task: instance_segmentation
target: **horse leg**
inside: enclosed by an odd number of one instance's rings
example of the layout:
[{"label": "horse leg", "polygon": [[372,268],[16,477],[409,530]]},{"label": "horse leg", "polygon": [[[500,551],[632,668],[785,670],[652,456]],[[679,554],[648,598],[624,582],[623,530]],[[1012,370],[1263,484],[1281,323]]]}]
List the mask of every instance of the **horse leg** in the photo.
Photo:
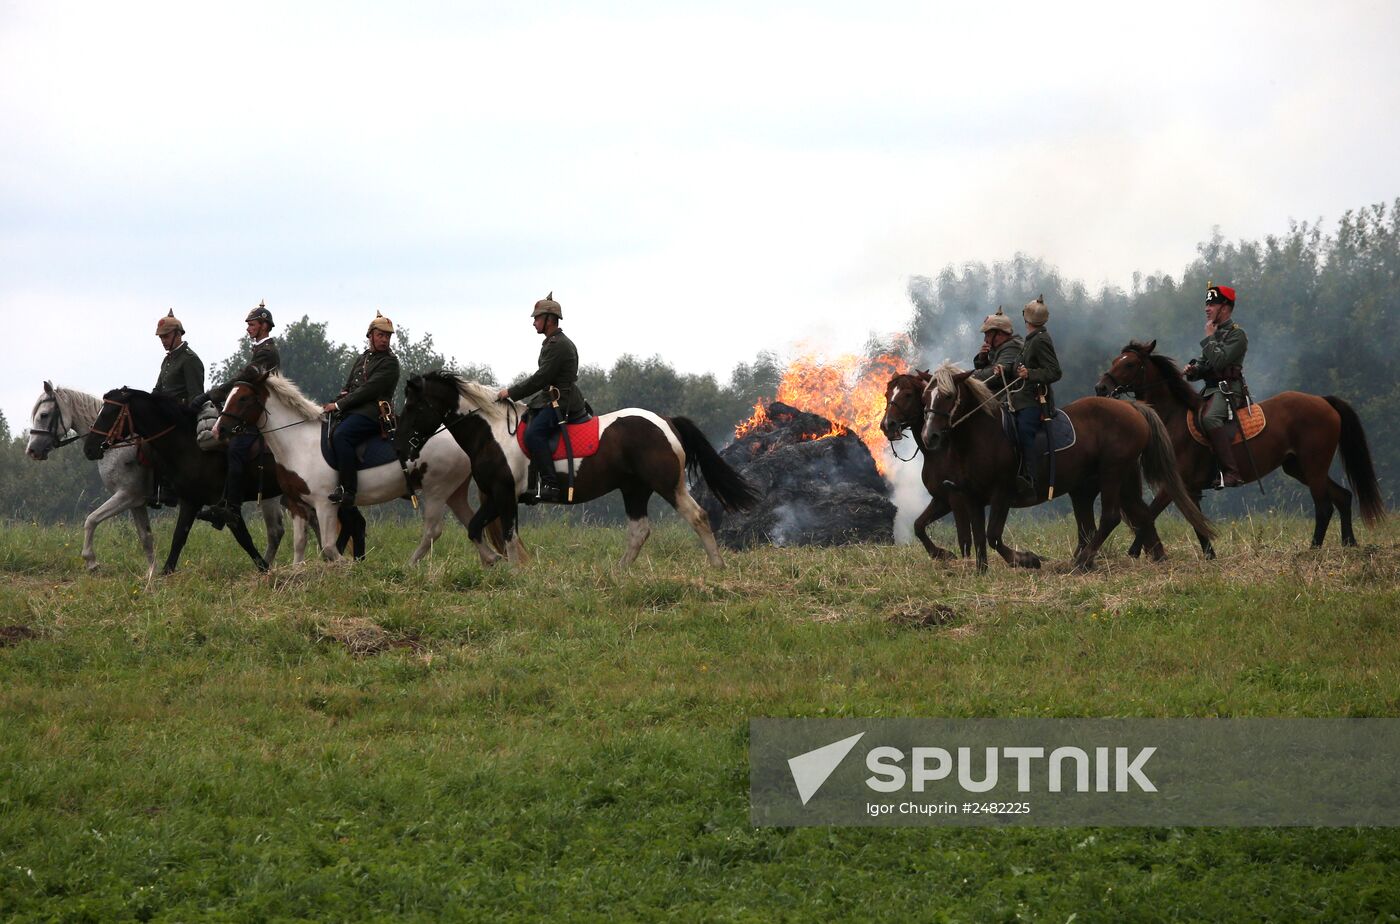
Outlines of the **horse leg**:
[{"label": "horse leg", "polygon": [[253,561],[259,571],[264,572],[269,571],[269,565],[259,553],[252,539],[245,520],[241,517],[235,517],[229,521],[228,526],[231,533],[239,544]]},{"label": "horse leg", "polygon": [[976,566],[979,573],[987,571],[987,545],[986,508],[984,504],[974,503],[967,503],[966,509],[969,516],[972,541],[975,549],[976,559]]},{"label": "horse leg", "polygon": [[623,490],[624,505],[628,520],[627,534],[628,538],[628,546],[619,563],[620,567],[627,568],[634,562],[651,531],[648,514],[648,501],[653,492],[646,486],[630,486]]},{"label": "horse leg", "polygon": [[423,527],[420,542],[411,555],[408,564],[414,565],[429,553],[442,532],[447,505],[444,498],[424,496],[422,502]]},{"label": "horse leg", "polygon": [[934,496],[924,510],[914,522],[914,533],[921,543],[929,556],[935,560],[951,559],[953,555],[932,542],[927,533],[927,527],[930,523],[935,522],[951,510],[951,506],[944,496]]},{"label": "horse leg", "polygon": [[1155,562],[1164,561],[1167,556],[1164,546],[1156,530],[1147,505],[1142,501],[1140,480],[1131,478],[1126,481],[1120,503],[1123,517],[1135,532],[1134,545],[1140,549],[1145,547],[1151,559]]},{"label": "horse leg", "polygon": [[263,557],[269,565],[274,562],[281,542],[285,534],[283,508],[280,498],[274,498],[264,497],[259,506],[267,534],[267,545]]},{"label": "horse leg", "polygon": [[[498,500],[490,493],[483,492],[481,506],[468,525],[469,537],[476,547],[483,567],[491,567],[501,560],[503,556],[490,546],[484,538],[485,526],[497,517]],[[515,513],[513,509],[510,515],[512,534],[515,520]]]},{"label": "horse leg", "polygon": [[716,540],[711,529],[708,516],[702,508],[695,502],[682,478],[675,492],[674,498],[671,502],[673,506],[692,527],[700,538],[710,565],[717,568],[723,568],[723,563]]},{"label": "horse leg", "polygon": [[[1204,556],[1208,560],[1214,560],[1216,557],[1216,551],[1213,545],[1213,540],[1207,535],[1197,532],[1196,535]],[[1196,490],[1190,494],[1193,502],[1200,510],[1204,493],[1200,490]]]},{"label": "horse leg", "polygon": [[993,500],[987,522],[986,533],[987,542],[993,547],[1010,567],[1040,568],[1042,562],[1039,556],[1031,552],[1017,550],[1004,543],[1002,538],[1003,532],[1010,508],[1009,504],[1005,498],[999,495]]},{"label": "horse leg", "polygon": [[1095,557],[1102,544],[1121,520],[1122,476],[1111,464],[1101,470],[1100,481],[1100,493],[1102,500],[1102,514],[1098,529],[1090,541],[1076,556],[1074,570],[1080,572],[1092,570]]},{"label": "horse leg", "polygon": [[338,512],[339,508],[322,497],[315,500],[315,509],[319,527],[319,538],[323,559],[332,562],[342,560],[337,544],[340,526]]},{"label": "horse leg", "polygon": [[[94,548],[94,533],[98,524],[129,509],[133,511],[133,518],[138,507],[145,515],[145,497],[137,497],[124,491],[119,491],[94,510],[85,519],[84,526],[85,532],[82,556],[89,571],[99,568]],[[154,567],[153,550],[149,557],[152,571]],[[149,535],[149,520],[147,519],[147,535]]]},{"label": "horse leg", "polygon": [[172,574],[176,569],[180,555],[186,543],[198,509],[198,503],[182,497],[180,501],[179,511],[169,553],[162,571],[164,575]]},{"label": "horse leg", "polygon": [[1352,505],[1353,495],[1351,491],[1329,477],[1328,482],[1328,488],[1329,496],[1338,513],[1341,531],[1341,542],[1343,546],[1356,546],[1357,542],[1352,525]]},{"label": "horse leg", "polygon": [[293,513],[292,518],[293,544],[293,556],[292,565],[295,567],[304,564],[308,529],[308,522],[307,517]]},{"label": "horse leg", "polygon": [[1333,504],[1329,489],[1331,481],[1325,469],[1318,471],[1305,472],[1296,456],[1289,456],[1282,464],[1283,471],[1308,487],[1315,506],[1315,528],[1311,544],[1314,549],[1322,546],[1333,512]]},{"label": "horse leg", "polygon": [[139,539],[148,563],[147,576],[148,581],[154,577],[156,567],[155,556],[155,543],[150,524],[149,513],[143,501],[131,509],[131,515],[136,527]]},{"label": "horse leg", "polygon": [[[1076,556],[1080,553],[1096,529],[1094,517],[1094,502],[1097,495],[1097,491],[1082,490],[1071,493],[1072,507],[1077,529],[1077,538],[1075,550]],[[1131,549],[1129,555],[1133,554]]]}]

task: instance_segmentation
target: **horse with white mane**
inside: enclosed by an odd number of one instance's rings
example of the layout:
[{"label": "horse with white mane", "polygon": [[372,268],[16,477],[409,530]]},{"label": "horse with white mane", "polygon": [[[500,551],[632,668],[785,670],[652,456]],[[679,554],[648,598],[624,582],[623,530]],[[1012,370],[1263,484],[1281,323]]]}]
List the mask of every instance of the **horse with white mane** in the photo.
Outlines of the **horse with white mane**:
[{"label": "horse with white mane", "polygon": [[[155,575],[155,545],[146,504],[153,491],[153,469],[140,463],[136,446],[128,445],[109,449],[98,462],[99,475],[110,496],[85,518],[82,556],[89,570],[96,570],[99,565],[94,546],[94,533],[99,524],[126,511],[130,512],[148,564],[147,579]],[[45,461],[53,450],[84,438],[104,406],[101,398],[75,389],[57,387],[45,380],[43,392],[37,398],[31,413],[30,435],[25,454],[34,461]],[[269,561],[274,559],[284,532],[282,509],[279,499],[269,498],[260,505],[267,532],[267,549],[264,557]]]},{"label": "horse with white mane", "polygon": [[[276,460],[278,480],[292,515],[307,517],[313,509],[319,522],[323,557],[334,562],[341,557],[336,545],[339,507],[328,499],[338,484],[338,471],[326,462],[321,449],[322,408],[305,397],[292,381],[276,373],[252,380],[233,382],[215,430],[216,434],[231,421],[257,425]],[[424,445],[422,455],[408,472],[423,506],[423,534],[408,563],[416,563],[431,550],[433,542],[440,536],[446,508],[450,510],[465,527],[476,514],[468,499],[472,465],[467,456],[446,433]],[[396,461],[362,470],[356,497],[357,506],[380,504],[401,498],[409,491],[404,471]]]}]

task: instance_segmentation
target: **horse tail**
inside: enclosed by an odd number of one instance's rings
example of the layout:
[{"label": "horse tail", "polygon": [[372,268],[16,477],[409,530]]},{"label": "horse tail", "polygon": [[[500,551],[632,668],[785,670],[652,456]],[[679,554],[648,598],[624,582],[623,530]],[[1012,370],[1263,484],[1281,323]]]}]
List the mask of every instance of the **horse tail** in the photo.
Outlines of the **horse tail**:
[{"label": "horse tail", "polygon": [[1198,534],[1211,538],[1217,535],[1212,523],[1201,511],[1193,500],[1180,475],[1171,437],[1159,415],[1148,405],[1135,401],[1129,401],[1130,405],[1142,415],[1149,429],[1149,442],[1140,459],[1145,476],[1154,487],[1166,490],[1173,503]]},{"label": "horse tail", "polygon": [[670,417],[669,421],[680,442],[686,457],[686,467],[689,474],[693,476],[698,472],[714,496],[726,510],[739,511],[750,509],[759,498],[758,492],[738,472],[725,462],[697,425],[687,417]]},{"label": "horse tail", "polygon": [[1362,517],[1367,526],[1373,526],[1385,518],[1386,512],[1376,476],[1372,458],[1363,426],[1355,410],[1345,401],[1334,396],[1324,396],[1324,400],[1337,411],[1341,419],[1341,429],[1339,445],[1346,477],[1358,499]]}]

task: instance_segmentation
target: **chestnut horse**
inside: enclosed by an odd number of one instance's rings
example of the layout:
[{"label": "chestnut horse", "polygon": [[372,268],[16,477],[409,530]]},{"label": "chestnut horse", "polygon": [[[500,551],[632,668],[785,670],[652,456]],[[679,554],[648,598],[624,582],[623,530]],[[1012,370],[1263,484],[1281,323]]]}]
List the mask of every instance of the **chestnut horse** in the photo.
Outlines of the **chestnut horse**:
[{"label": "chestnut horse", "polygon": [[[708,517],[688,492],[687,473],[699,473],[717,500],[728,510],[746,509],[757,499],[753,488],[721,459],[699,428],[687,418],[662,416],[643,409],[631,408],[600,415],[598,451],[578,461],[575,496],[580,503],[620,490],[628,519],[628,547],[620,563],[624,568],[633,562],[650,533],[647,505],[653,493],[661,495],[695,530],[713,567],[723,566]],[[439,371],[412,377],[406,385],[406,399],[397,435],[400,451],[413,459],[430,436],[445,428],[471,459],[471,469],[483,502],[468,529],[485,565],[495,564],[501,557],[481,542],[483,524],[500,516],[509,561],[516,528],[518,499],[525,489],[529,461],[514,436],[523,404],[497,400],[497,390]]]},{"label": "chestnut horse", "polygon": [[[1124,517],[1138,531],[1154,559],[1166,556],[1141,497],[1142,475],[1171,496],[1185,517],[1202,533],[1214,530],[1192,501],[1176,470],[1166,427],[1151,408],[1141,404],[1093,397],[1080,399],[1063,408],[1075,427],[1076,442],[1055,455],[1056,491],[1070,494],[1079,523],[1092,520],[1093,498],[1102,495],[1102,515],[1098,526],[1076,551],[1075,570],[1087,570],[1109,534]],[[1017,500],[1017,450],[1002,428],[1001,411],[987,386],[950,362],[937,368],[924,393],[925,417],[921,436],[931,452],[948,454],[948,464],[970,508],[979,571],[985,569],[988,542],[1011,566],[1040,567],[1039,556],[1004,546],[1001,536],[1009,509]],[[1037,490],[1037,496],[1021,498],[1029,505],[1041,503],[1046,497]],[[1044,484],[1044,463],[1037,483]]]},{"label": "chestnut horse", "polygon": [[[1335,507],[1340,517],[1342,545],[1355,546],[1351,505],[1354,491],[1364,520],[1370,527],[1384,518],[1385,510],[1364,430],[1355,409],[1340,398],[1287,391],[1258,402],[1267,420],[1264,429],[1244,443],[1233,446],[1235,463],[1245,482],[1254,481],[1279,467],[1308,488],[1315,507],[1315,527],[1311,545],[1318,548],[1323,542]],[[1197,504],[1209,483],[1216,462],[1210,448],[1195,441],[1188,432],[1187,414],[1199,414],[1204,403],[1171,358],[1155,353],[1156,342],[1130,341],[1095,385],[1099,395],[1130,395],[1156,408],[1171,435],[1179,471]],[[1338,448],[1351,492],[1330,478],[1329,469]],[[1154,521],[1168,502],[1160,492],[1148,508]],[[1202,548],[1208,559],[1215,556],[1210,537],[1197,532]]]}]

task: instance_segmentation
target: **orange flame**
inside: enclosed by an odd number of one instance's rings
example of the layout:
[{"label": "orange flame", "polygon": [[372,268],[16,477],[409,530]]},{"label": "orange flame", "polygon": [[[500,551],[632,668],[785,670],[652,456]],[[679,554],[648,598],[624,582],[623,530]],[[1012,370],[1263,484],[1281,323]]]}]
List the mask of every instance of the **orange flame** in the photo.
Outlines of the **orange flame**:
[{"label": "orange flame", "polygon": [[[811,439],[822,439],[854,432],[870,450],[878,470],[887,477],[892,459],[880,428],[885,409],[885,391],[890,377],[907,372],[908,364],[899,354],[891,352],[871,358],[847,354],[832,360],[826,360],[814,355],[803,356],[789,364],[780,381],[775,399],[804,411],[820,415],[832,422],[832,430]],[[755,407],[753,416],[736,427],[735,437],[740,438],[770,423],[766,402],[760,401]]]}]

